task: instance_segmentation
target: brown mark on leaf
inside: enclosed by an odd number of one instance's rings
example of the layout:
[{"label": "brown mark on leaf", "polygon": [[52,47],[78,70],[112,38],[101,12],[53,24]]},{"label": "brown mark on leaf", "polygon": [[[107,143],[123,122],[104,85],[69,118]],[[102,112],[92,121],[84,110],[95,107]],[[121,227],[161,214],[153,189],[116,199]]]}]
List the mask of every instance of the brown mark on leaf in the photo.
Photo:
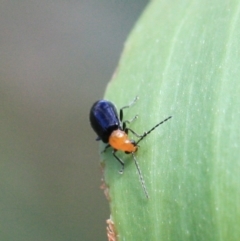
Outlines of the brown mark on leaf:
[{"label": "brown mark on leaf", "polygon": [[111,217],[110,219],[106,220],[107,225],[108,225],[106,229],[107,231],[107,233],[108,241],[117,241],[117,234],[115,228],[115,226],[112,220],[111,221]]},{"label": "brown mark on leaf", "polygon": [[109,189],[108,185],[105,183],[104,178],[101,179],[101,184],[100,189],[102,189],[105,195],[106,199],[110,202]]},{"label": "brown mark on leaf", "polygon": [[[101,184],[100,189],[102,189],[105,195],[106,199],[110,202],[109,187],[106,183],[104,179],[104,178],[103,176],[101,179]],[[105,164],[103,163],[101,163],[101,170],[103,174],[104,177],[104,171]]]}]

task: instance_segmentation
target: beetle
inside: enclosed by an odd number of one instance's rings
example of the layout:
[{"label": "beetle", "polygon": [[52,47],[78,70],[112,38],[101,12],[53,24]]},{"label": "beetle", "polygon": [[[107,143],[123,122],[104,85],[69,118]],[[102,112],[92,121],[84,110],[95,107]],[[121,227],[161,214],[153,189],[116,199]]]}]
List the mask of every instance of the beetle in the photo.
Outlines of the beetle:
[{"label": "beetle", "polygon": [[[146,189],[144,181],[136,158],[134,154],[138,149],[138,145],[140,141],[141,141],[156,128],[171,118],[173,116],[170,116],[157,124],[148,131],[143,133],[143,135],[138,134],[126,126],[138,117],[137,115],[132,119],[123,121],[123,109],[129,108],[131,106],[138,100],[137,96],[131,103],[121,108],[118,115],[117,110],[114,104],[107,100],[99,100],[95,102],[90,110],[90,122],[93,129],[98,136],[96,140],[100,140],[107,144],[102,152],[105,152],[109,147],[113,147],[112,153],[114,157],[118,160],[122,167],[119,173],[123,173],[124,169],[124,163],[116,154],[117,151],[121,151],[127,154],[131,154],[133,158],[138,171],[141,183],[146,196],[148,199],[148,193]],[[130,139],[128,135],[129,131],[137,137],[139,138],[137,141]]]}]

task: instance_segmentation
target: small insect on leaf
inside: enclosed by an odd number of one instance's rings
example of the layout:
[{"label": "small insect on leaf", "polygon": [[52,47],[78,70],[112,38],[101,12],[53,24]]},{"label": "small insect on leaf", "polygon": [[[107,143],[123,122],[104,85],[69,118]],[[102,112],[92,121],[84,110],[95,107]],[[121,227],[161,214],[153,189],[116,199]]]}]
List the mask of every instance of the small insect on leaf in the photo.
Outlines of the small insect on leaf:
[{"label": "small insect on leaf", "polygon": [[[139,117],[137,115],[132,119],[123,121],[123,110],[132,106],[138,99],[137,96],[131,103],[121,108],[118,117],[117,111],[115,106],[112,102],[105,100],[100,100],[95,102],[92,107],[90,111],[90,122],[93,129],[97,135],[97,140],[100,140],[107,144],[102,152],[105,152],[109,147],[113,148],[112,153],[115,159],[120,163],[122,168],[119,172],[122,174],[124,170],[124,163],[116,154],[117,151],[121,151],[132,155],[134,161],[137,168],[141,184],[143,188],[145,194],[148,199],[149,197],[142,174],[135,155],[134,154],[138,149],[138,144],[149,134],[156,128],[171,118],[173,116],[170,116],[154,126],[149,130],[140,135],[126,126]],[[129,131],[133,134],[139,139],[136,141],[128,138],[128,133]]]}]

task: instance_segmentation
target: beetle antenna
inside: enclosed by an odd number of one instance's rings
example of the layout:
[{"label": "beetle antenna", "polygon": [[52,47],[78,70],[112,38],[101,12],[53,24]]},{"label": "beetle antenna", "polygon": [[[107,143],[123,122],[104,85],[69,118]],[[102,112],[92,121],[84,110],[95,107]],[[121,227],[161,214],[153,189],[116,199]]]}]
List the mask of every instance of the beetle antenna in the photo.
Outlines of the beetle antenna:
[{"label": "beetle antenna", "polygon": [[145,194],[148,199],[149,197],[145,184],[142,174],[140,169],[136,158],[133,152],[131,153],[133,157],[133,158],[139,174],[139,178]]},{"label": "beetle antenna", "polygon": [[149,134],[156,128],[160,125],[167,121],[171,118],[173,117],[171,116],[169,116],[169,117],[159,123],[149,130],[150,131],[144,132],[144,133],[141,137],[136,143],[136,145],[141,141]]}]

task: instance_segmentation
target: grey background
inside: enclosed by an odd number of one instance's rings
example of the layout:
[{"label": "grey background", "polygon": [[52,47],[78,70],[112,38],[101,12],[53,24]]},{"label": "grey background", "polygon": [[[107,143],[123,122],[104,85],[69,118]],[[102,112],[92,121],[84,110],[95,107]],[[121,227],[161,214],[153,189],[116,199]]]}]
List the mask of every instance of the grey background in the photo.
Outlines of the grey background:
[{"label": "grey background", "polygon": [[0,241],[36,241],[41,240],[48,241],[106,240],[105,221],[109,216],[108,204],[102,192],[99,188],[101,176],[98,153],[98,144],[88,122],[89,109],[94,101],[102,97],[106,86],[117,65],[125,39],[147,3],[147,0],[129,1],[125,0],[119,1],[108,0],[97,1],[87,0],[71,1],[44,0],[40,1],[34,0],[9,1],[2,0],[0,7],[0,146]]}]

